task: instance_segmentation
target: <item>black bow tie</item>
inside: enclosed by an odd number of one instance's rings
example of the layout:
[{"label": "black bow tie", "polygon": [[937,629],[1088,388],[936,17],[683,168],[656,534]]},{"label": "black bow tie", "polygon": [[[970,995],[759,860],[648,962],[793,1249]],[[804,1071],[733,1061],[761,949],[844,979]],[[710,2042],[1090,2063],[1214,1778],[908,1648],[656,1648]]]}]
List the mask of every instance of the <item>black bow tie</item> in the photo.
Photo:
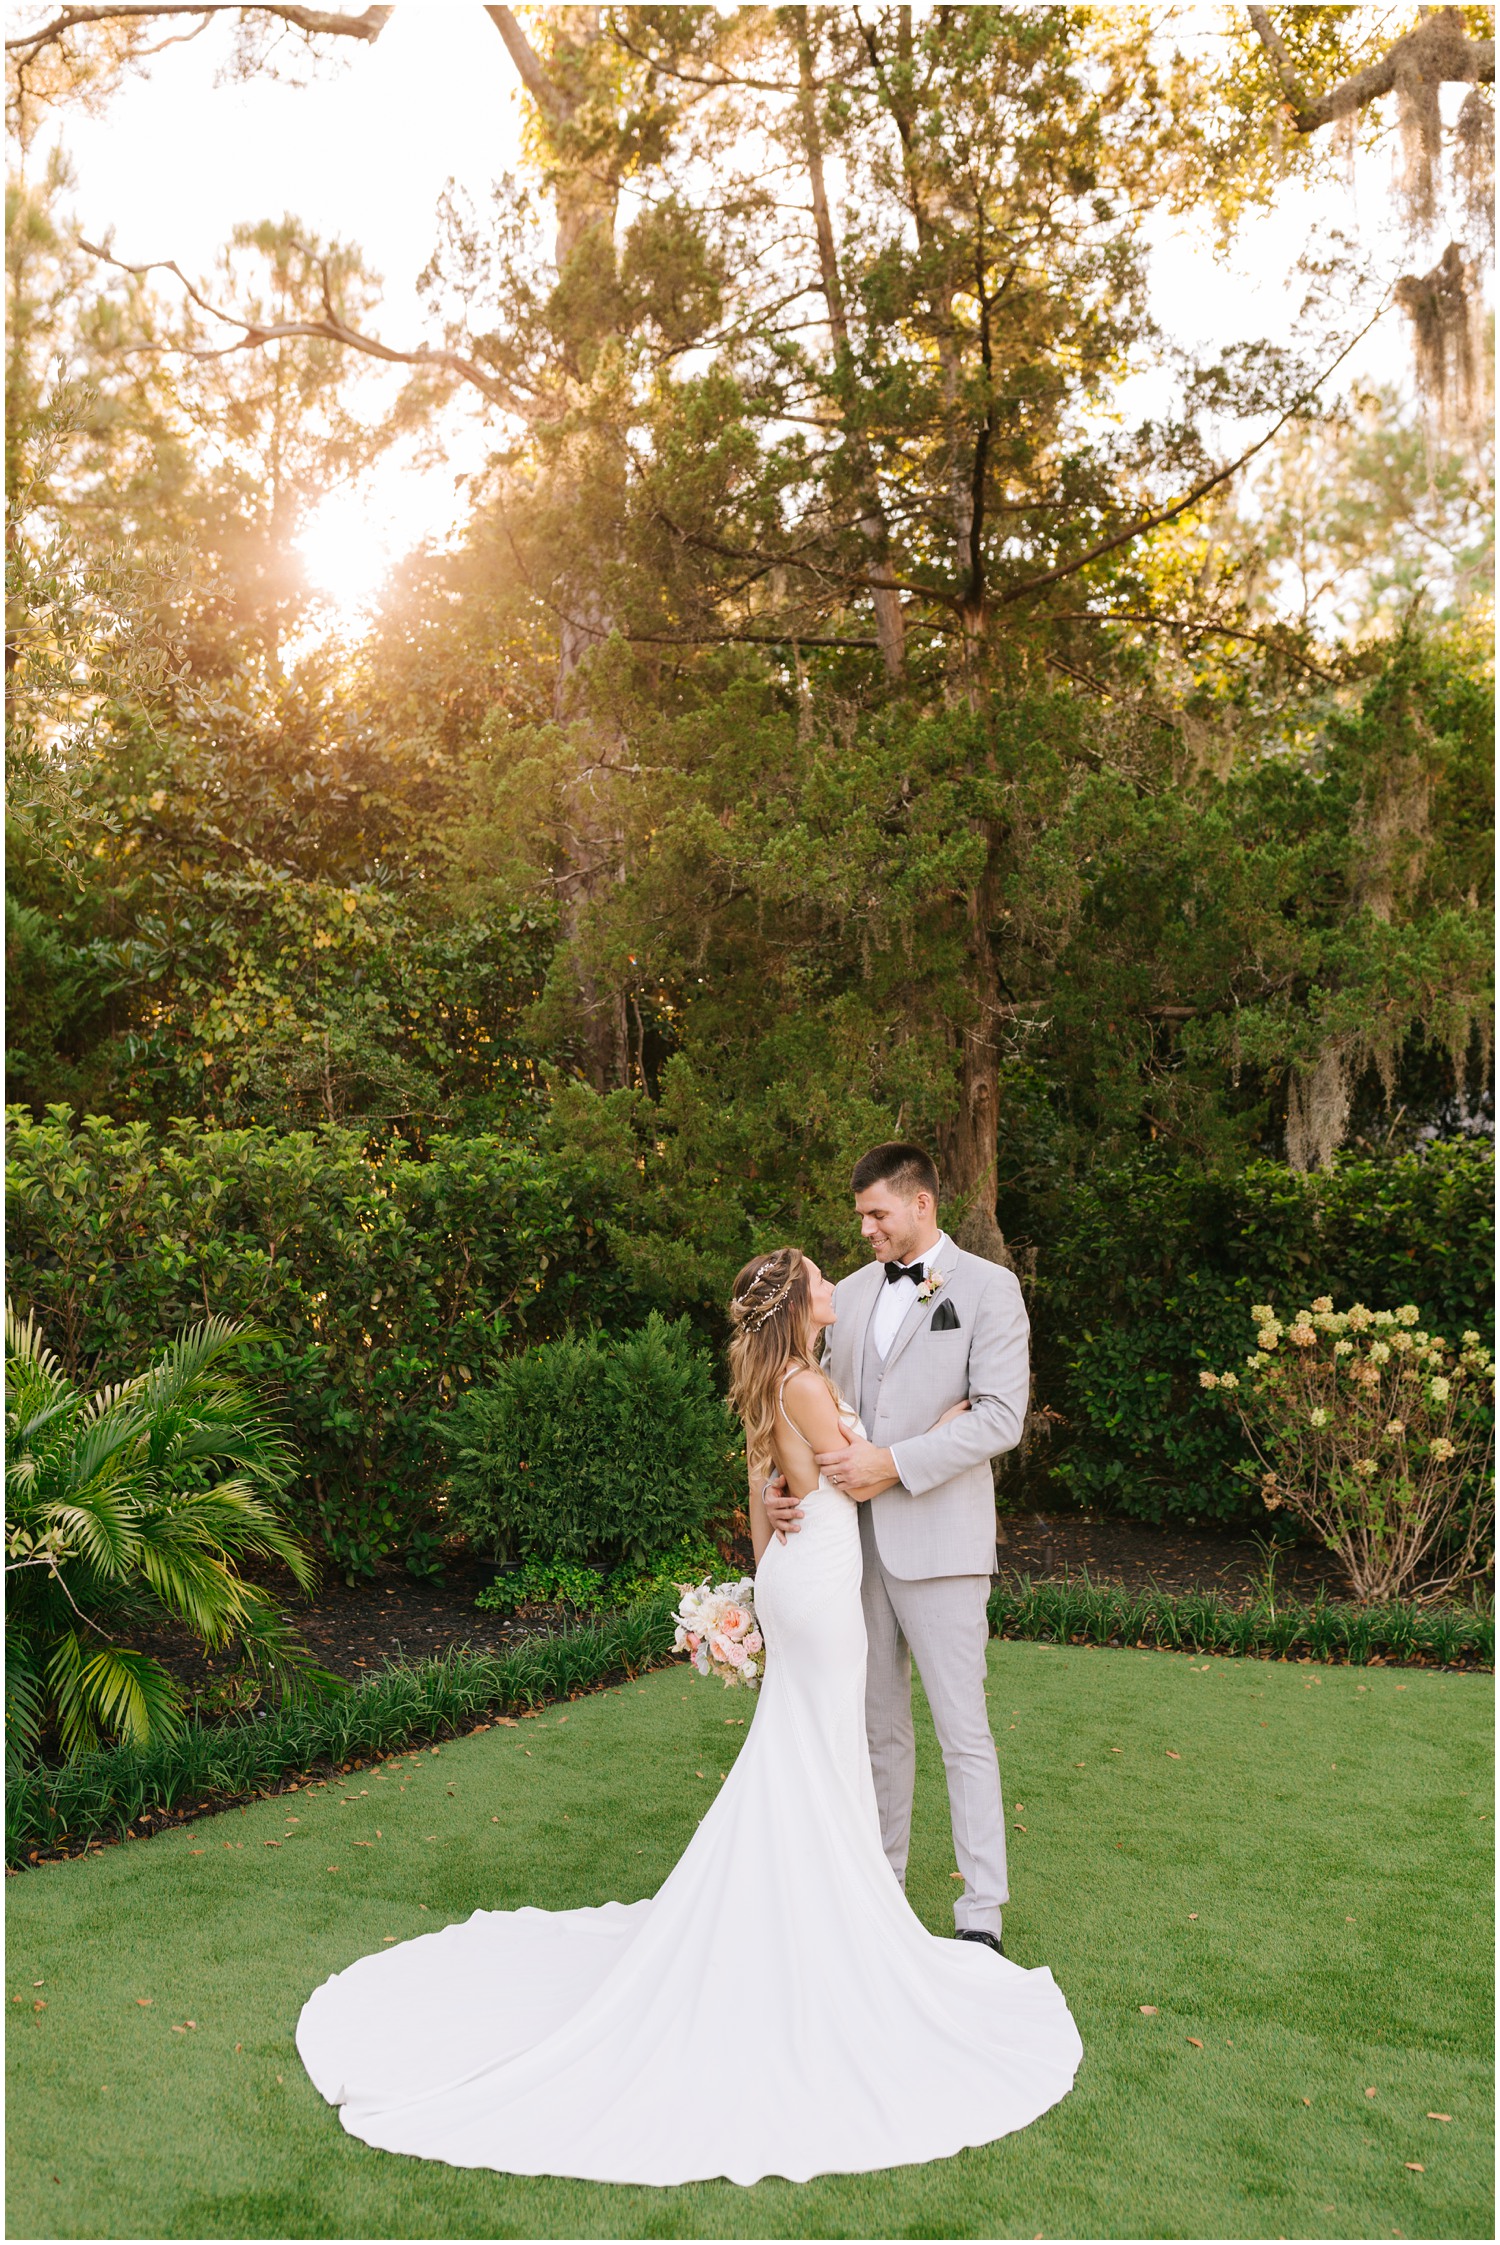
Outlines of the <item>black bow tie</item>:
[{"label": "black bow tie", "polygon": [[898,1262],[887,1262],[884,1267],[886,1283],[895,1283],[908,1277],[920,1285],[923,1278],[923,1262],[919,1260],[910,1265],[903,1265]]}]

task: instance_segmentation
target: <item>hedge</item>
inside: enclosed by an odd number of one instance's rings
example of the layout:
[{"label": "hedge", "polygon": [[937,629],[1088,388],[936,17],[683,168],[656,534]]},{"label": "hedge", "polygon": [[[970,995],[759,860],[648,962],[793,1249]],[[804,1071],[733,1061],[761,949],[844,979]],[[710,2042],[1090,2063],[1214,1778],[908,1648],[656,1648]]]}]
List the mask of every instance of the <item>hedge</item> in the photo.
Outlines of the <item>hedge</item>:
[{"label": "hedge", "polygon": [[420,1161],[400,1142],[372,1154],[358,1131],[213,1130],[182,1120],[165,1134],[55,1107],[39,1125],[22,1108],[10,1111],[7,1180],[12,1289],[72,1373],[98,1383],[131,1376],[159,1342],[211,1312],[257,1322],[273,1337],[244,1358],[247,1372],[270,1383],[304,1463],[298,1522],[353,1576],[391,1552],[421,1550],[447,1466],[437,1426],[448,1405],[518,1342],[560,1331],[581,1306],[604,1318],[627,1305],[590,1228],[540,1154],[495,1136],[437,1137]]},{"label": "hedge", "polygon": [[1240,1609],[1208,1590],[1175,1595],[1160,1591],[1134,1593],[1109,1585],[1094,1585],[1086,1575],[1063,1582],[1000,1584],[990,1594],[988,1612],[991,1634],[1030,1640],[1148,1647],[1230,1655],[1294,1658],[1362,1665],[1372,1661],[1494,1665],[1494,1613],[1466,1606],[1423,1607],[1403,1600],[1371,1608],[1318,1596],[1312,1604],[1261,1600]]},{"label": "hedge", "polygon": [[[487,1379],[503,1356],[579,1324],[638,1326],[648,1306],[604,1244],[606,1217],[548,1154],[492,1135],[435,1138],[422,1159],[400,1142],[372,1153],[358,1131],[212,1130],[184,1121],[163,1134],[58,1108],[41,1123],[12,1111],[8,1175],[13,1289],[74,1373],[101,1381],[129,1376],[161,1340],[210,1310],[257,1320],[275,1335],[250,1367],[277,1385],[306,1468],[300,1521],[352,1576],[392,1552],[423,1565],[450,1463],[439,1429],[455,1398]],[[1054,1442],[1034,1448],[1026,1494],[1096,1506],[1159,1521],[1228,1523],[1257,1515],[1236,1425],[1197,1389],[1197,1369],[1230,1365],[1247,1347],[1249,1305],[1264,1298],[1292,1307],[1322,1291],[1379,1305],[1414,1299],[1434,1331],[1490,1330],[1493,1155],[1472,1140],[1304,1176],[1267,1161],[1226,1176],[1146,1158],[1000,1210],[1008,1232],[1034,1240],[1038,1267],[1030,1292],[1038,1402],[1057,1415]],[[655,1306],[712,1325],[689,1257],[678,1300],[659,1290]]]},{"label": "hedge", "polygon": [[189,1727],[178,1737],[141,1749],[121,1747],[30,1770],[6,1787],[6,1862],[17,1865],[64,1842],[72,1849],[106,1836],[121,1836],[185,1810],[218,1808],[300,1777],[321,1765],[386,1754],[415,1741],[454,1735],[488,1712],[528,1708],[604,1684],[612,1674],[637,1675],[672,1654],[676,1593],[662,1594],[618,1616],[530,1639],[499,1654],[453,1653],[419,1665],[392,1668],[333,1698],[256,1718]]},{"label": "hedge", "polygon": [[1062,1415],[1045,1465],[1074,1501],[1152,1520],[1226,1523],[1261,1513],[1238,1424],[1197,1387],[1198,1369],[1233,1367],[1254,1344],[1248,1309],[1262,1300],[1291,1311],[1322,1293],[1379,1307],[1416,1302],[1425,1324],[1454,1342],[1465,1327],[1491,1333],[1493,1312],[1493,1155],[1487,1144],[1443,1142],[1387,1161],[1341,1160],[1327,1172],[1299,1173],[1265,1161],[1225,1177],[1150,1161],[1094,1173],[1023,1213],[1038,1243],[1031,1303],[1038,1401]]},{"label": "hedge", "polygon": [[[497,1656],[455,1652],[413,1667],[393,1668],[324,1703],[216,1726],[193,1725],[179,1738],[142,1750],[120,1748],[30,1771],[6,1788],[6,1862],[19,1867],[47,1852],[140,1832],[180,1815],[217,1810],[328,1765],[338,1767],[467,1729],[486,1713],[526,1708],[604,1683],[616,1672],[631,1677],[672,1658],[674,1593],[664,1593],[619,1616],[527,1641]],[[1211,1593],[1135,1595],[1085,1579],[997,1586],[988,1601],[992,1634],[1040,1641],[1141,1645],[1201,1652],[1333,1660],[1494,1664],[1494,1615],[1460,1607],[1425,1609],[1403,1604],[1366,1609],[1318,1599],[1310,1606],[1259,1603],[1240,1611]]]}]

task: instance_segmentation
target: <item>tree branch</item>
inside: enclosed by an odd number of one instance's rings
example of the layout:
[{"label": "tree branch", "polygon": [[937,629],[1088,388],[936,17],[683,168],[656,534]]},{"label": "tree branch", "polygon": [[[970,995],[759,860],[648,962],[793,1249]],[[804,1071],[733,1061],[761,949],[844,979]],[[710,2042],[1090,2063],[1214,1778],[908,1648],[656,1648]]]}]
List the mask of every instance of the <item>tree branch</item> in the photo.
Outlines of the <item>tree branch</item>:
[{"label": "tree branch", "polygon": [[[25,63],[70,32],[96,23],[221,12],[187,4],[159,6],[86,6],[65,8],[49,24],[5,42],[6,51]],[[367,7],[359,16],[298,6],[268,6],[244,11],[277,17],[310,35],[350,36],[371,43],[379,37],[394,10],[391,5]]]},{"label": "tree branch", "polygon": [[1468,39],[1459,9],[1450,7],[1426,11],[1416,26],[1394,42],[1386,54],[1315,99],[1309,98],[1265,6],[1249,6],[1247,13],[1266,53],[1297,132],[1305,135],[1363,108],[1395,88],[1403,77],[1429,82],[1494,83],[1495,41]]},{"label": "tree branch", "polygon": [[555,122],[567,122],[569,109],[526,36],[510,6],[486,6],[484,11],[499,31],[525,88],[545,114]]},{"label": "tree branch", "polygon": [[1199,483],[1185,496],[1093,546],[1081,555],[1023,583],[1009,587],[997,599],[1003,605],[1028,596],[1075,573],[1136,538],[1176,518],[1241,469],[1273,440],[1287,422],[1295,417],[1380,320],[1391,298],[1388,290],[1373,316],[1313,382],[1297,395],[1266,433],[1233,461]]},{"label": "tree branch", "polygon": [[91,255],[137,278],[156,270],[166,270],[178,279],[190,300],[210,318],[241,331],[235,341],[218,348],[182,347],[186,355],[203,361],[287,339],[325,339],[385,362],[447,370],[479,390],[490,403],[527,418],[531,409],[515,392],[461,353],[423,345],[409,350],[390,346],[349,326],[333,309],[327,262],[304,250],[321,274],[325,318],[314,321],[288,321],[265,325],[247,321],[208,302],[173,260],[159,260],[130,264],[80,237],[80,246]]},{"label": "tree branch", "polygon": [[1206,633],[1230,637],[1264,647],[1287,658],[1325,682],[1336,683],[1336,676],[1296,649],[1268,634],[1204,619],[1164,616],[1144,611],[1111,610],[1051,611],[1046,620],[1052,622],[1079,620],[1101,623],[1127,621],[1186,633]]}]

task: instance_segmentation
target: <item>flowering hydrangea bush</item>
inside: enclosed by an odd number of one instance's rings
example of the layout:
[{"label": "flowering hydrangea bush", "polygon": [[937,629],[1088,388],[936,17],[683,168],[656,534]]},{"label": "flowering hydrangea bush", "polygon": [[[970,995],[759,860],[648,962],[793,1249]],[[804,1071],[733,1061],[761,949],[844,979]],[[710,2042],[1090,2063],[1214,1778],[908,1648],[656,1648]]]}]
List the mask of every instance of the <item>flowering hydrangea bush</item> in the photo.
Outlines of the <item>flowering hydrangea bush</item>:
[{"label": "flowering hydrangea bush", "polygon": [[1269,1303],[1252,1307],[1256,1346],[1238,1370],[1199,1372],[1200,1386],[1223,1397],[1238,1414],[1262,1467],[1261,1492],[1268,1509],[1287,1507],[1310,1525],[1343,1564],[1355,1595],[1369,1601],[1448,1594],[1493,1567],[1490,1391],[1495,1366],[1477,1331],[1465,1331],[1458,1347],[1419,1327],[1418,1308],[1371,1309],[1358,1302],[1342,1312],[1324,1295],[1283,1322]]},{"label": "flowering hydrangea bush", "polygon": [[702,1676],[716,1675],[727,1685],[756,1689],[764,1671],[764,1642],[755,1619],[752,1579],[717,1584],[679,1585],[680,1603],[676,1616],[675,1647],[688,1653],[693,1665]]}]

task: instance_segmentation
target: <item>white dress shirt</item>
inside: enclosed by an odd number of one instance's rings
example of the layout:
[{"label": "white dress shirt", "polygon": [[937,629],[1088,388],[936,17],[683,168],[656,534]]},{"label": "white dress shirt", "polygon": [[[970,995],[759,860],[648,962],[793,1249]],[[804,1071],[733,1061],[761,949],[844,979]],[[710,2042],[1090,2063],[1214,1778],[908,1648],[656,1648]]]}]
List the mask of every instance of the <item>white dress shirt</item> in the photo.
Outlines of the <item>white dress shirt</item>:
[{"label": "white dress shirt", "polygon": [[[916,1284],[909,1277],[883,1284],[872,1316],[871,1335],[877,1355],[883,1363],[898,1330],[916,1299]],[[942,1251],[952,1245],[946,1234],[941,1232],[932,1247],[912,1259],[921,1261],[925,1277]]]}]

